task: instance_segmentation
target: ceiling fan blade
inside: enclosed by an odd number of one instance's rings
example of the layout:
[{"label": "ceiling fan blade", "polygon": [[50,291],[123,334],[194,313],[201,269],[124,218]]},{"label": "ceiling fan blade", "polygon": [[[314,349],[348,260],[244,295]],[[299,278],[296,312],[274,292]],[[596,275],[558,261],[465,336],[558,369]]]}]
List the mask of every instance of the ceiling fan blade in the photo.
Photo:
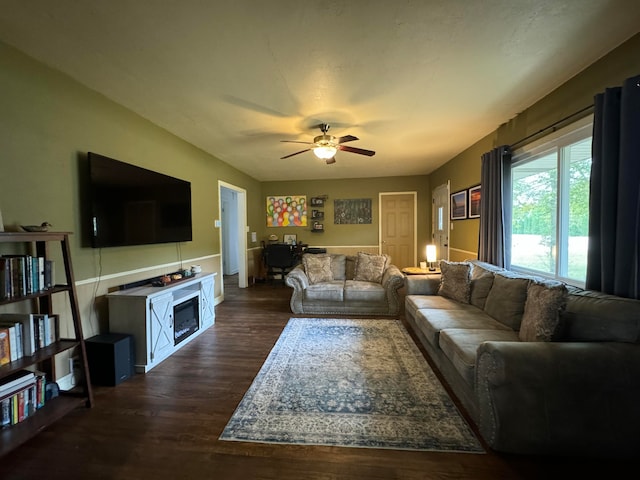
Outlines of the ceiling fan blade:
[{"label": "ceiling fan blade", "polygon": [[360,139],[359,138],[351,135],[348,135],[340,137],[337,140],[339,144],[356,140]]},{"label": "ceiling fan blade", "polygon": [[363,155],[371,156],[375,155],[375,151],[368,150],[354,147],[339,145],[336,147],[340,150]]},{"label": "ceiling fan blade", "polygon": [[311,150],[310,148],[308,149],[307,149],[293,153],[283,157],[281,157],[281,159],[285,159]]},{"label": "ceiling fan blade", "polygon": [[306,144],[313,145],[313,143],[312,142],[296,141],[284,140],[280,140],[280,142],[287,143],[293,143]]},{"label": "ceiling fan blade", "polygon": [[335,157],[331,157],[333,158],[326,159],[326,164],[331,164],[336,163],[336,161]]}]

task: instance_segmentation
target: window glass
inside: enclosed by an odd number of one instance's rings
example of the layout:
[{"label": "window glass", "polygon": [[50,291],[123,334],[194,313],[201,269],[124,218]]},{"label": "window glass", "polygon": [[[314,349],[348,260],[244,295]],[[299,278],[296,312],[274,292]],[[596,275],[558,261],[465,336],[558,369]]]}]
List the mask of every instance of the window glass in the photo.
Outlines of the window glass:
[{"label": "window glass", "polygon": [[591,165],[591,144],[592,116],[575,125],[558,132],[532,146],[514,152],[511,173],[511,189],[512,219],[510,232],[511,240],[511,268],[567,281],[578,285],[585,285],[587,258],[589,209],[589,184]]}]

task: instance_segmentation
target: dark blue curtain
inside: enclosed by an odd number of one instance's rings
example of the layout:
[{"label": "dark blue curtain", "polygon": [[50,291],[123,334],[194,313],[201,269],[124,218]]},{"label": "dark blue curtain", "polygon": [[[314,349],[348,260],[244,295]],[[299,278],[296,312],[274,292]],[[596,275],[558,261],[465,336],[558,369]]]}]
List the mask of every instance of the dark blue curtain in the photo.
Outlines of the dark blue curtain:
[{"label": "dark blue curtain", "polygon": [[505,225],[509,225],[511,221],[509,202],[505,202],[506,194],[509,190],[510,180],[510,164],[511,154],[508,146],[500,146],[482,155],[481,166],[481,191],[478,259],[498,266],[508,268],[508,260],[510,256],[510,247],[505,236]]},{"label": "dark blue curtain", "polygon": [[589,243],[586,288],[630,298],[640,298],[639,270],[640,266],[640,75],[626,80],[622,87],[610,88],[595,96],[590,195]]}]

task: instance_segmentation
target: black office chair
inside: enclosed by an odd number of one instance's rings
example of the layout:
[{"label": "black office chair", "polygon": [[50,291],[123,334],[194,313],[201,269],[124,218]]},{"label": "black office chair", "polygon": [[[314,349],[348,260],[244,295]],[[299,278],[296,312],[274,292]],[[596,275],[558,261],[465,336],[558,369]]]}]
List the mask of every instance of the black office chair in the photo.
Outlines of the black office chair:
[{"label": "black office chair", "polygon": [[265,246],[264,256],[267,269],[267,277],[273,281],[277,275],[280,275],[284,284],[284,276],[298,264],[298,257],[294,252],[290,245],[279,243],[275,244],[270,244]]}]

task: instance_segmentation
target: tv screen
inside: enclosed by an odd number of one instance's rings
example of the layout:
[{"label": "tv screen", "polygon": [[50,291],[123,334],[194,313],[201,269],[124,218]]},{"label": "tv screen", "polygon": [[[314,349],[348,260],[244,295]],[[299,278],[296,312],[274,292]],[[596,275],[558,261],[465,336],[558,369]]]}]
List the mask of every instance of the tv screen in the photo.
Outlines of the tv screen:
[{"label": "tv screen", "polygon": [[92,244],[94,248],[192,241],[191,197],[191,186],[190,182],[132,165],[94,153],[88,152],[90,206]]}]

